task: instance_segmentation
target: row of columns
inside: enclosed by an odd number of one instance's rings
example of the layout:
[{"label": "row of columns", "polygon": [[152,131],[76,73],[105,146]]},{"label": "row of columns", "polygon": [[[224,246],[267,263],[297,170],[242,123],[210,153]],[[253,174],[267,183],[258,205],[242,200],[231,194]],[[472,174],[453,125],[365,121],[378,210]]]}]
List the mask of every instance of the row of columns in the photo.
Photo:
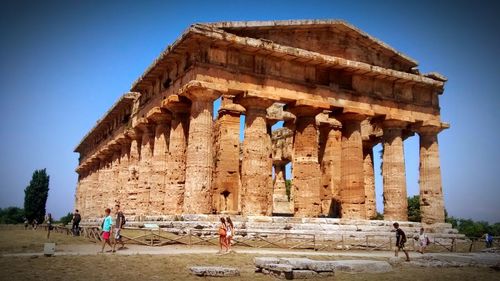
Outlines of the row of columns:
[{"label": "row of columns", "polygon": [[[220,96],[218,92],[210,89],[196,88],[184,93],[185,97],[171,95],[163,105],[167,111],[151,116],[118,141],[109,154],[101,157],[79,181],[77,199],[86,216],[98,215],[95,210],[115,202],[122,204],[128,213],[138,215],[227,212],[240,212],[246,215],[271,215],[273,198],[272,161],[270,127],[266,120],[266,110],[274,101],[250,96],[235,97],[227,94],[223,98],[218,120],[214,123],[212,114],[214,100]],[[361,122],[366,116],[352,113],[345,113],[318,124],[315,117],[322,109],[308,106],[294,106],[289,109],[296,116],[293,149],[293,211],[296,217],[310,217],[322,215],[340,214],[342,218],[363,219],[376,215],[373,167],[373,144],[364,144],[361,135]],[[406,123],[387,119],[383,124],[384,131],[383,140],[384,215],[387,220],[407,220],[407,206],[402,131]],[[418,131],[420,135],[420,185],[422,218],[427,223],[444,221],[444,211],[441,186],[437,137],[438,129],[425,128]],[[239,118],[242,113],[246,115],[240,167]],[[276,170],[276,181],[284,181],[284,167]],[[285,192],[281,186],[275,193]]]}]

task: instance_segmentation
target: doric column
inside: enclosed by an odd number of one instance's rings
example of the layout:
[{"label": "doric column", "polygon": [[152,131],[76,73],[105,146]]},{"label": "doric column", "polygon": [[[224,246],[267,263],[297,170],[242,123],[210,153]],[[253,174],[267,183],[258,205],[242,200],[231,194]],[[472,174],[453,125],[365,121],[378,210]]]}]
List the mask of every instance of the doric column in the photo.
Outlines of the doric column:
[{"label": "doric column", "polygon": [[342,132],[341,173],[341,188],[340,192],[341,202],[341,214],[342,218],[353,219],[366,219],[364,180],[363,153],[361,131],[361,122],[365,117],[361,115],[353,113],[347,113],[339,116],[342,123]]},{"label": "doric column", "polygon": [[152,184],[152,161],[154,142],[154,125],[148,122],[138,124],[138,129],[142,131],[142,135],[140,156],[139,167],[138,165],[139,175],[137,201],[138,206],[137,213],[139,215],[150,215],[150,199]]},{"label": "doric column", "polygon": [[215,169],[213,187],[213,209],[218,213],[223,212],[236,213],[240,210],[239,199],[241,186],[240,179],[240,141],[239,137],[240,131],[240,115],[246,110],[240,105],[232,103],[234,96],[228,95],[223,95],[221,106],[215,128]]},{"label": "doric column", "polygon": [[197,88],[193,89],[188,89],[182,94],[189,98],[192,102],[191,106],[189,126],[188,143],[186,154],[186,178],[184,200],[184,213],[191,214],[207,214],[212,212],[212,176],[214,163],[213,158],[213,102],[221,94],[211,89]]},{"label": "doric column", "polygon": [[321,211],[322,215],[332,217],[340,217],[340,195],[341,173],[341,153],[342,149],[341,138],[341,124],[338,120],[331,118],[326,114],[325,118],[318,119],[320,127],[320,156],[321,178],[321,187],[320,191],[321,201]]},{"label": "doric column", "polygon": [[383,182],[384,214],[384,219],[392,221],[408,221],[407,206],[406,176],[405,169],[403,139],[402,130],[407,125],[405,122],[394,120],[387,120],[383,122],[383,162],[382,166]]},{"label": "doric column", "polygon": [[186,98],[175,95],[171,95],[162,105],[172,113],[171,126],[169,140],[169,147],[167,159],[167,167],[166,182],[164,202],[164,212],[167,214],[182,214],[183,210],[185,188],[186,168],[186,155],[187,139],[189,124],[189,113],[191,104]]},{"label": "doric column", "polygon": [[444,201],[443,197],[441,175],[438,142],[437,134],[444,128],[427,126],[418,128],[418,133],[420,137],[420,177],[419,181],[420,189],[420,203],[421,221],[426,224],[441,223],[445,221],[444,210]]},{"label": "doric column", "polygon": [[243,146],[242,164],[241,171],[242,190],[241,199],[241,209],[243,215],[270,215],[272,211],[272,163],[271,138],[266,121],[266,108],[272,104],[272,101],[255,97],[249,97],[238,100],[246,109],[246,113]]},{"label": "doric column", "polygon": [[119,201],[119,197],[121,185],[119,175],[120,169],[121,147],[122,146],[117,143],[113,145],[113,152],[111,164],[110,179],[111,180],[110,189],[112,193],[108,201],[108,207],[113,208]]},{"label": "doric column", "polygon": [[157,108],[154,113],[146,117],[150,120],[155,123],[154,132],[154,144],[153,149],[151,185],[150,200],[150,214],[155,215],[159,215],[164,213],[164,204],[166,193],[167,168],[168,170],[170,168],[167,166],[168,148],[170,133],[170,128],[171,114],[164,109]]},{"label": "doric column", "polygon": [[364,172],[365,202],[366,216],[367,220],[376,217],[377,213],[376,208],[376,201],[374,169],[373,148],[374,144],[370,142],[363,142],[363,150]]},{"label": "doric column", "polygon": [[139,167],[139,163],[141,148],[142,133],[140,131],[132,129],[127,132],[128,136],[131,140],[129,156],[129,170],[128,175],[129,175],[127,187],[126,206],[128,206],[125,210],[125,214],[134,216],[138,214],[137,212],[138,206],[138,199]]},{"label": "doric column", "polygon": [[118,176],[120,185],[118,189],[118,195],[117,202],[120,206],[123,212],[126,212],[129,206],[127,190],[129,179],[129,157],[131,144],[131,140],[125,136],[118,140],[121,146],[120,157],[119,175]]},{"label": "doric column", "polygon": [[294,216],[299,217],[318,217],[321,213],[321,202],[320,193],[321,171],[318,157],[319,153],[318,137],[318,130],[315,117],[323,109],[305,105],[305,106],[298,105],[291,108],[290,110],[296,117],[293,148],[292,169],[292,187],[294,191]]}]

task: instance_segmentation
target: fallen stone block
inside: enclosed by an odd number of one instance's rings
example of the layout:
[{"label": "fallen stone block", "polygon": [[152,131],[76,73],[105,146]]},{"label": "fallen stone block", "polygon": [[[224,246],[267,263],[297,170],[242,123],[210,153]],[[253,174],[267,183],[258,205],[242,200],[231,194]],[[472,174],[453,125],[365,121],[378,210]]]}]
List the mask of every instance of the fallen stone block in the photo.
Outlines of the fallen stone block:
[{"label": "fallen stone block", "polygon": [[334,261],[335,265],[333,271],[338,271],[350,273],[379,273],[390,272],[393,270],[391,265],[385,261],[361,260],[341,260],[337,261]]},{"label": "fallen stone block", "polygon": [[267,264],[263,267],[266,269],[271,271],[286,272],[292,272],[293,268],[291,265],[285,264],[281,264],[275,263],[277,264]]},{"label": "fallen stone block", "polygon": [[295,279],[313,279],[318,278],[318,274],[319,275],[316,271],[308,270],[293,270],[292,275],[294,280]]},{"label": "fallen stone block", "polygon": [[330,272],[334,271],[337,265],[338,264],[334,261],[318,261],[314,260],[308,265],[308,269],[311,270],[318,272]]},{"label": "fallen stone block", "polygon": [[240,273],[238,269],[234,268],[227,267],[211,266],[193,266],[189,268],[192,274],[199,276],[225,277],[229,277],[240,276]]},{"label": "fallen stone block", "polygon": [[287,264],[292,266],[294,270],[303,270],[308,269],[308,267],[313,261],[313,260],[306,258],[280,258],[279,261],[280,264]]},{"label": "fallen stone block", "polygon": [[262,268],[267,264],[278,264],[279,262],[279,258],[273,257],[255,257],[254,260],[255,267]]}]

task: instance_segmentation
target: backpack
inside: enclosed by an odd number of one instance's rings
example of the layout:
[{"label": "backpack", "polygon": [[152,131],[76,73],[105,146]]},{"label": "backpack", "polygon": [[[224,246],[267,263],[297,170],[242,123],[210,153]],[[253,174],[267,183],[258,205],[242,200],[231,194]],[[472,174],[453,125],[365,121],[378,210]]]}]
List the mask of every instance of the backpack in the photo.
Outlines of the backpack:
[{"label": "backpack", "polygon": [[120,228],[122,228],[126,223],[126,219],[123,213],[124,212],[120,212],[121,216],[120,214],[121,219],[121,223]]}]

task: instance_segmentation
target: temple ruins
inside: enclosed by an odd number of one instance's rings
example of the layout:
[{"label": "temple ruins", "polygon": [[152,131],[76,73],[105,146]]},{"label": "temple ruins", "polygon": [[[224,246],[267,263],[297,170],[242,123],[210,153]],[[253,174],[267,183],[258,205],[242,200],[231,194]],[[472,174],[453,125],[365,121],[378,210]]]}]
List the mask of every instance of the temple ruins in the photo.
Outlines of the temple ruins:
[{"label": "temple ruins", "polygon": [[[74,207],[80,210],[84,220],[102,216],[103,208],[121,204],[128,220],[139,220],[146,216],[190,214],[229,214],[245,216],[291,216],[300,218],[333,217],[345,219],[366,220],[376,217],[374,162],[373,146],[383,144],[382,162],[384,219],[388,221],[407,221],[407,195],[403,144],[406,138],[417,137],[420,143],[420,176],[419,181],[422,224],[444,223],[444,208],[437,134],[450,126],[440,120],[439,96],[444,92],[445,77],[437,73],[420,74],[416,61],[346,22],[333,20],[293,20],[289,21],[225,22],[192,25],[149,66],[144,73],[95,125],[74,149],[80,154]],[[214,103],[220,99],[220,108],[214,113]],[[286,191],[286,180],[291,180],[290,192]],[[291,174],[287,174],[286,165],[291,165]],[[280,123],[280,128],[271,128]]]}]

